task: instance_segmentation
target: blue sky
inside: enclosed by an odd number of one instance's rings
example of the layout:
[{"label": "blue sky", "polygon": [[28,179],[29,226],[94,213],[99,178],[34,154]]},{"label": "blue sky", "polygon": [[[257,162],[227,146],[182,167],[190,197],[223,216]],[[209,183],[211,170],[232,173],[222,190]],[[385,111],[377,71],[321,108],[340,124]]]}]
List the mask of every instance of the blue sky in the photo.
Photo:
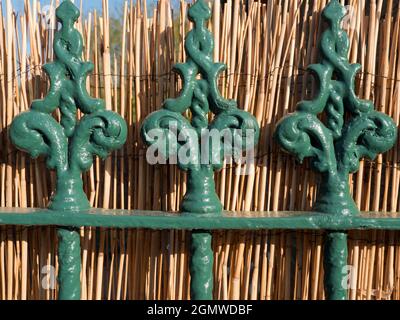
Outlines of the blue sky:
[{"label": "blue sky", "polygon": [[[101,11],[102,4],[102,0],[83,0],[83,10],[84,14],[95,9]],[[119,12],[121,12],[124,4],[125,0],[109,0],[109,4],[110,14],[114,15]],[[24,0],[10,0],[13,6],[15,11],[19,12],[23,11],[24,5]],[[42,7],[50,4],[52,0],[39,0]],[[148,4],[156,3],[156,0],[147,0]],[[175,6],[180,1],[175,0],[170,0]],[[75,5],[76,3],[79,8],[81,0],[75,0]],[[3,5],[4,9],[6,1],[2,0]],[[128,3],[131,1],[129,0]],[[31,1],[32,4],[32,0]]]}]

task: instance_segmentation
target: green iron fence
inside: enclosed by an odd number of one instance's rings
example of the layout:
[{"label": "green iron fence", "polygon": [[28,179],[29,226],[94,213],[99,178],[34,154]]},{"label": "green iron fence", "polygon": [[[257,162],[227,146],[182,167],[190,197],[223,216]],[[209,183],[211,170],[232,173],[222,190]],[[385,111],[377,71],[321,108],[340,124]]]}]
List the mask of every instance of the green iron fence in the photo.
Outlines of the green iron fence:
[{"label": "green iron fence", "polygon": [[[224,212],[215,190],[213,172],[222,168],[223,148],[213,149],[210,155],[213,161],[205,164],[201,161],[199,153],[194,153],[188,163],[178,160],[179,167],[188,172],[187,192],[181,205],[181,215],[157,212],[91,209],[82,187],[81,173],[91,168],[94,155],[104,158],[125,143],[127,132],[125,121],[118,115],[105,109],[103,101],[91,98],[85,88],[86,78],[93,69],[92,63],[82,61],[82,37],[74,27],[80,12],[70,0],[64,0],[55,14],[62,27],[56,34],[54,40],[55,61],[44,66],[51,83],[49,94],[42,100],[34,101],[30,111],[23,113],[14,119],[10,132],[10,139],[19,149],[29,152],[32,157],[46,156],[48,167],[57,171],[57,187],[48,210],[42,209],[0,209],[0,225],[53,225],[58,227],[59,245],[59,299],[80,299],[81,248],[78,228],[85,226],[100,227],[192,230],[190,274],[191,272],[191,298],[195,300],[211,300],[213,289],[213,253],[211,248],[212,230],[257,230],[261,229],[312,230],[326,230],[324,259],[326,298],[338,300],[347,299],[347,289],[342,283],[346,275],[347,255],[347,231],[357,229],[400,230],[400,214],[360,213],[350,195],[347,177],[358,170],[359,162],[364,156],[372,159],[393,147],[397,138],[397,127],[388,116],[375,111],[372,102],[358,99],[354,91],[355,78],[360,66],[350,64],[347,57],[349,48],[348,36],[340,27],[346,11],[337,0],[332,0],[322,14],[329,26],[320,39],[321,62],[309,67],[316,75],[320,87],[316,99],[299,103],[295,113],[284,118],[277,126],[275,136],[282,148],[300,159],[311,158],[312,166],[323,175],[314,212]],[[189,18],[194,24],[193,30],[187,35],[185,46],[187,57],[186,63],[177,65],[175,69],[182,77],[184,86],[180,98],[166,100],[161,110],[152,114],[144,121],[141,132],[145,142],[150,146],[163,142],[165,147],[160,149],[166,158],[174,156],[186,147],[200,149],[204,130],[229,131],[233,138],[244,139],[243,132],[251,133],[253,144],[242,143],[232,152],[239,153],[253,147],[259,138],[259,127],[254,117],[238,108],[235,101],[225,100],[218,91],[217,78],[226,66],[212,61],[213,37],[204,24],[212,15],[204,0],[199,0],[189,8]],[[174,144],[175,135],[190,129],[194,134],[185,136],[183,143]],[[58,108],[61,114],[61,123],[56,122],[50,114]],[[156,139],[150,132],[156,129],[164,133]],[[77,107],[84,115],[80,121],[76,120]],[[174,122],[174,134],[169,130]],[[214,115],[210,123],[209,112]],[[189,112],[191,117],[183,117]]]}]

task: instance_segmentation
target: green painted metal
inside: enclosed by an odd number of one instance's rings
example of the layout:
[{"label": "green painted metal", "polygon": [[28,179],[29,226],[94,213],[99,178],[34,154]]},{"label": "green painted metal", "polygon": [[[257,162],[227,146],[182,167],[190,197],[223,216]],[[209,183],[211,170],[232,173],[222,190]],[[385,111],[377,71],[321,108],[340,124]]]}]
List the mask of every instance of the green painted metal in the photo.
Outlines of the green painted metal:
[{"label": "green painted metal", "polygon": [[[55,169],[57,173],[57,182],[56,191],[52,198],[49,208],[57,210],[81,210],[90,208],[90,204],[83,190],[82,185],[81,173],[90,169],[93,162],[93,154],[105,159],[111,151],[121,148],[126,141],[127,129],[125,121],[116,113],[105,110],[103,101],[91,98],[86,91],[86,78],[93,69],[93,63],[81,61],[82,51],[82,35],[73,27],[80,15],[79,11],[70,0],[65,0],[57,9],[56,13],[57,19],[62,24],[62,28],[55,34],[54,45],[55,61],[43,67],[50,79],[50,89],[48,95],[42,100],[33,101],[30,111],[21,114],[15,118],[11,126],[10,137],[13,143],[20,149],[29,153],[35,158],[42,155],[47,157],[47,164],[50,169]],[[51,114],[59,107],[61,115],[61,123],[57,122]],[[78,108],[84,115],[78,123],[76,117]]]},{"label": "green painted metal", "polygon": [[73,227],[91,226],[96,227],[153,229],[154,230],[259,230],[267,229],[296,230],[321,230],[325,229],[338,231],[347,230],[371,230],[375,229],[386,230],[400,230],[400,213],[365,213],[355,216],[346,216],[336,217],[322,213],[308,212],[225,212],[220,216],[211,216],[198,218],[189,214],[176,214],[163,212],[143,211],[108,210],[96,209],[71,213],[67,212],[42,209],[18,209],[0,209],[0,225],[46,226],[47,225]]},{"label": "green painted metal", "polygon": [[75,228],[58,228],[57,232],[59,241],[58,256],[59,262],[59,276],[58,274],[59,291],[58,296],[59,300],[79,300],[81,293],[80,279],[81,267],[81,256],[80,237],[79,230]]},{"label": "green painted metal", "polygon": [[212,240],[212,236],[210,232],[200,231],[193,231],[192,234],[191,251],[190,270],[192,279],[191,280],[191,300],[213,300],[213,268],[214,258],[211,246]]},{"label": "green painted metal", "polygon": [[325,292],[329,300],[347,300],[347,268],[348,249],[347,242],[347,234],[343,232],[328,232],[325,238],[324,249],[324,276]]},{"label": "green painted metal", "polygon": [[[350,173],[358,172],[360,160],[365,157],[373,159],[379,154],[387,151],[394,146],[397,138],[397,129],[393,120],[385,114],[375,111],[372,102],[358,99],[354,91],[355,78],[361,66],[357,64],[350,64],[348,57],[350,45],[348,36],[341,26],[341,22],[348,12],[337,0],[331,0],[323,12],[323,17],[329,26],[322,36],[320,44],[321,63],[309,66],[309,70],[313,72],[319,81],[319,91],[317,96],[314,100],[300,102],[295,113],[286,117],[278,124],[275,135],[276,139],[283,149],[297,156],[300,162],[307,158],[311,158],[313,167],[322,174],[314,210],[338,217],[356,215],[360,212],[351,196],[348,183]],[[345,232],[328,232],[325,247],[325,254],[324,265],[326,273],[325,289],[328,299],[346,299],[346,291],[341,285],[343,276],[341,267],[345,266],[347,262],[347,236]],[[325,124],[318,118],[318,114],[324,112],[326,119]]]},{"label": "green painted metal", "polygon": [[[311,158],[313,167],[318,171],[322,173],[322,177],[316,202],[314,207],[315,211],[339,215],[354,215],[359,212],[350,194],[348,182],[350,173],[356,173],[359,168],[359,160],[365,157],[373,159],[380,153],[386,152],[395,144],[397,137],[397,129],[393,120],[385,114],[375,111],[372,102],[358,99],[354,91],[355,78],[361,66],[357,64],[350,64],[348,60],[349,44],[349,39],[345,31],[341,29],[341,21],[346,16],[347,10],[336,0],[332,0],[324,10],[323,15],[324,20],[328,22],[329,28],[323,33],[320,45],[321,63],[309,66],[309,70],[313,71],[319,81],[319,94],[314,100],[300,102],[295,113],[286,117],[278,124],[275,135],[277,141],[286,151],[295,155],[301,162],[306,158]],[[326,117],[326,124],[319,120],[318,114],[324,112]],[[347,112],[349,116],[349,121],[345,122]]]},{"label": "green painted metal", "polygon": [[[188,172],[188,179],[187,192],[181,204],[181,211],[196,214],[219,215],[222,211],[222,205],[216,193],[213,175],[215,170],[221,169],[223,164],[224,151],[221,147],[217,150],[212,149],[210,159],[204,164],[200,153],[195,151],[201,149],[201,139],[206,130],[217,130],[221,132],[229,129],[233,137],[243,139],[242,135],[238,136],[239,128],[245,133],[247,129],[254,133],[254,143],[258,142],[259,132],[259,127],[255,118],[245,111],[238,109],[236,101],[224,99],[219,92],[217,82],[219,74],[226,69],[226,65],[219,63],[214,63],[212,56],[214,45],[213,37],[204,24],[211,16],[211,11],[204,0],[198,0],[190,8],[188,14],[190,21],[194,23],[194,29],[187,34],[185,45],[187,59],[186,63],[176,65],[174,69],[179,73],[183,80],[183,90],[178,98],[165,100],[163,109],[152,114],[144,121],[141,131],[143,140],[150,146],[155,145],[165,145],[160,150],[166,159],[175,156],[190,147],[190,163],[185,163],[178,157],[179,168]],[[156,139],[152,134],[156,130],[160,130],[164,133]],[[186,119],[182,114],[189,110],[191,114],[191,120]],[[209,124],[209,115],[211,111],[215,116],[214,120]],[[179,135],[184,136],[184,141],[176,142]],[[246,148],[251,148],[255,145],[247,145]],[[196,78],[200,74],[202,79]],[[194,134],[188,134],[190,130]]]},{"label": "green painted metal", "polygon": [[[189,8],[188,17],[195,27],[187,35],[185,43],[185,49],[187,57],[186,63],[176,65],[174,69],[179,73],[183,80],[183,88],[179,98],[166,100],[161,110],[150,115],[144,122],[141,129],[142,139],[150,146],[164,144],[159,150],[167,159],[178,155],[177,159],[179,168],[188,172],[187,192],[181,204],[180,211],[195,216],[221,216],[223,207],[216,193],[214,179],[214,171],[222,168],[226,149],[220,146],[216,149],[213,145],[211,137],[206,137],[211,148],[207,155],[208,159],[204,160],[203,148],[204,138],[208,132],[216,130],[220,133],[228,129],[233,139],[243,139],[248,130],[252,131],[254,138],[252,145],[242,141],[240,145],[241,150],[234,150],[237,154],[246,148],[253,148],[259,137],[259,127],[255,118],[245,111],[238,109],[236,101],[226,100],[220,95],[217,82],[219,74],[226,69],[226,65],[214,62],[212,56],[214,48],[214,40],[204,23],[211,18],[211,11],[204,0],[198,0]],[[191,289],[192,299],[211,299],[213,290],[212,271],[213,253],[211,249],[211,235],[207,233],[195,234],[192,237],[191,276]],[[179,156],[182,151],[187,152],[191,153],[185,163]],[[190,110],[191,119],[187,120],[182,114]],[[209,124],[209,115],[210,111],[215,115],[214,120]],[[163,132],[156,139],[152,133],[156,130]],[[219,138],[222,143],[225,136],[221,134]],[[202,78],[198,79],[199,74]]]},{"label": "green painted metal", "polygon": [[324,248],[324,287],[326,296],[328,300],[347,300],[347,287],[342,286],[347,276],[344,269],[348,262],[347,233],[343,231],[332,231],[328,230],[325,235]]},{"label": "green painted metal", "polygon": [[[300,161],[311,157],[313,167],[322,174],[317,201],[312,212],[222,212],[222,206],[215,191],[213,173],[222,167],[224,150],[212,150],[212,163],[200,163],[200,156],[195,152],[188,163],[178,162],[181,169],[188,172],[187,192],[181,207],[182,214],[159,212],[91,209],[83,188],[81,173],[91,168],[94,154],[105,159],[110,152],[119,148],[126,142],[127,130],[124,120],[117,114],[106,110],[102,100],[91,98],[87,92],[85,82],[93,67],[92,63],[82,61],[82,37],[74,27],[80,13],[70,0],[64,0],[55,14],[62,27],[55,35],[54,43],[55,61],[44,66],[51,83],[48,95],[42,100],[33,101],[31,109],[15,118],[10,129],[10,138],[18,148],[30,153],[32,157],[46,156],[48,167],[57,171],[57,185],[48,209],[0,209],[0,224],[33,226],[53,225],[58,227],[59,247],[59,299],[68,300],[80,299],[81,248],[78,228],[82,226],[128,228],[192,230],[190,271],[192,276],[191,293],[193,300],[211,300],[213,290],[213,259],[211,230],[260,230],[264,229],[307,230],[327,230],[324,248],[325,287],[327,299],[342,300],[348,298],[345,283],[347,272],[347,231],[358,229],[400,230],[400,213],[360,213],[350,195],[348,183],[349,174],[356,172],[363,157],[374,159],[377,155],[390,149],[397,139],[397,129],[391,118],[374,110],[372,102],[358,99],[354,91],[355,77],[361,66],[348,62],[349,39],[339,24],[347,13],[337,0],[332,0],[322,14],[329,26],[321,38],[321,63],[308,67],[316,74],[320,86],[318,95],[314,100],[300,102],[295,113],[286,117],[278,124],[275,137],[286,151],[295,154]],[[227,66],[212,61],[213,37],[204,24],[211,16],[211,12],[204,0],[198,0],[190,8],[188,16],[195,26],[187,36],[185,46],[187,62],[174,67],[183,79],[184,86],[179,98],[166,100],[161,111],[152,114],[144,121],[141,132],[144,140],[150,147],[159,142],[151,134],[152,129],[162,129],[165,148],[161,150],[166,158],[174,157],[184,148],[200,150],[204,129],[231,130],[234,139],[238,129],[254,131],[255,144],[259,137],[259,127],[254,117],[238,108],[236,102],[222,98],[218,90],[217,77]],[[195,135],[188,135],[176,145],[175,136],[189,129],[194,129]],[[60,124],[51,115],[58,107],[61,115]],[[325,125],[317,115],[324,111],[326,119]],[[76,116],[78,109],[84,114],[79,122]],[[216,116],[209,124],[209,112]],[[176,132],[168,131],[175,126]],[[190,115],[190,120],[182,115]]]},{"label": "green painted metal", "polygon": [[[49,206],[51,210],[66,211],[75,211],[89,209],[90,205],[83,188],[81,173],[88,170],[93,164],[93,154],[105,159],[111,151],[121,148],[127,139],[127,129],[125,121],[116,113],[105,110],[104,101],[91,98],[86,90],[86,78],[93,69],[93,63],[81,61],[83,42],[81,34],[73,27],[79,17],[80,12],[70,0],[64,0],[56,11],[57,21],[61,23],[61,29],[55,33],[54,44],[55,61],[43,67],[50,79],[50,87],[47,96],[42,100],[37,100],[32,103],[30,111],[21,114],[14,119],[10,129],[10,137],[15,146],[24,151],[28,152],[33,157],[43,156],[47,157],[47,166],[51,169],[55,169],[57,174],[56,189]],[[59,229],[59,263],[60,299],[80,299],[79,278],[80,271],[79,234],[75,231],[69,231]],[[53,118],[52,113],[58,108],[61,115],[60,124]],[[85,115],[77,122],[78,108]]]}]

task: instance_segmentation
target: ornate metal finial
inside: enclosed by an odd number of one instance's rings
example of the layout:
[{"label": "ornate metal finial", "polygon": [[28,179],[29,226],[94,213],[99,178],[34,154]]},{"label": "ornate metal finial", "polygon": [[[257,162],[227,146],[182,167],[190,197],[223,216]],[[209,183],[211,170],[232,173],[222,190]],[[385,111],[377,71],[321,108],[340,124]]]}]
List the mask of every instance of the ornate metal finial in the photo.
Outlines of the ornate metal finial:
[{"label": "ornate metal finial", "polygon": [[[358,209],[350,194],[348,183],[349,173],[356,173],[359,168],[359,162],[364,156],[372,160],[380,153],[386,152],[395,144],[397,137],[397,129],[392,119],[385,114],[375,111],[372,102],[358,99],[354,90],[355,77],[362,66],[355,64],[350,64],[348,60],[349,46],[349,37],[341,27],[341,23],[346,14],[346,9],[336,0],[332,0],[323,11],[323,17],[329,23],[329,28],[323,33],[320,45],[321,57],[321,63],[309,66],[310,70],[316,75],[319,81],[319,94],[314,100],[300,102],[297,107],[297,112],[286,117],[278,124],[275,135],[276,139],[283,149],[295,155],[302,162],[306,157],[311,157],[313,167],[323,174],[314,210],[319,212],[346,215],[358,213]],[[324,124],[317,116],[321,112],[325,112],[326,120]],[[347,111],[349,120],[345,123]]]},{"label": "ornate metal finial", "polygon": [[[189,161],[183,161],[178,155],[178,165],[183,170],[188,171],[188,185],[186,194],[180,208],[182,212],[191,213],[219,214],[222,210],[222,206],[215,191],[213,172],[222,168],[223,162],[223,149],[220,147],[211,151],[205,164],[203,153],[200,157],[199,151],[204,138],[210,130],[218,131],[229,130],[234,138],[244,138],[239,130],[253,133],[255,139],[251,145],[242,144],[237,152],[242,151],[245,147],[253,148],[259,136],[259,129],[256,119],[248,113],[238,109],[235,101],[224,99],[219,92],[217,82],[218,75],[226,69],[226,65],[219,63],[214,63],[212,56],[214,45],[213,37],[204,24],[211,16],[211,11],[204,0],[198,0],[190,7],[188,15],[190,20],[194,23],[194,29],[186,36],[185,49],[187,56],[187,62],[183,64],[177,64],[174,69],[183,78],[183,89],[179,98],[166,100],[161,110],[152,114],[144,121],[141,132],[144,141],[150,146],[165,144],[158,149],[167,159],[180,154],[185,150],[190,149]],[[162,130],[163,134],[156,139],[152,133],[154,129]],[[191,121],[182,116],[185,111],[190,111]],[[213,121],[209,123],[209,111],[216,115]],[[196,78],[200,74],[202,79]],[[178,135],[182,138],[178,140]]]},{"label": "ornate metal finial", "polygon": [[[88,170],[93,163],[93,154],[105,159],[111,151],[118,149],[125,143],[127,135],[127,129],[125,121],[117,114],[106,110],[102,100],[91,98],[86,90],[86,78],[93,69],[93,63],[81,61],[83,42],[81,34],[74,28],[74,24],[79,19],[80,12],[70,0],[66,0],[56,9],[56,17],[63,27],[55,33],[54,43],[55,61],[43,67],[50,79],[50,87],[48,95],[42,100],[34,101],[31,106],[31,110],[16,117],[13,122],[10,131],[10,136],[13,143],[20,149],[28,152],[35,158],[42,155],[47,157],[47,164],[50,169],[55,169],[57,173],[57,180],[56,191],[51,200],[50,208],[60,210],[81,210],[90,208],[89,202],[83,190],[81,172]],[[51,115],[59,107],[61,118],[60,124]],[[78,107],[84,115],[79,122],[76,117]]]}]

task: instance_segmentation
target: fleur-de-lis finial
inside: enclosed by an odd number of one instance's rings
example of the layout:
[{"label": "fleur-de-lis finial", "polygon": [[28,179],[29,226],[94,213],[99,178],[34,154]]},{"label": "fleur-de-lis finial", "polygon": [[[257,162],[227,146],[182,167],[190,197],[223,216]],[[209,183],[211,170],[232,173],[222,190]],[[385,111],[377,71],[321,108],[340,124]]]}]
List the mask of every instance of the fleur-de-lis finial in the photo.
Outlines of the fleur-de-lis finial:
[{"label": "fleur-de-lis finial", "polygon": [[[141,131],[143,139],[149,146],[158,145],[158,149],[167,159],[178,155],[178,164],[181,169],[188,171],[188,181],[187,192],[181,205],[181,211],[186,213],[213,214],[219,214],[222,210],[222,205],[216,193],[213,175],[214,171],[223,168],[223,147],[214,148],[206,155],[207,161],[203,161],[205,155],[199,153],[207,133],[212,130],[220,132],[228,130],[232,139],[239,138],[244,138],[243,132],[251,132],[254,137],[252,143],[242,143],[236,153],[248,148],[253,148],[259,136],[259,127],[255,118],[248,113],[238,109],[236,101],[224,99],[219,92],[217,82],[219,74],[226,69],[226,65],[214,62],[212,56],[214,45],[214,40],[212,35],[206,27],[205,22],[211,18],[211,11],[204,0],[198,0],[190,8],[188,14],[189,18],[194,24],[194,28],[188,33],[185,43],[185,49],[187,56],[186,63],[176,65],[174,69],[183,78],[183,88],[179,97],[175,99],[167,99],[163,105],[163,109],[150,115],[144,122]],[[190,150],[189,161],[183,161],[179,156],[186,150]],[[209,124],[209,114],[210,110],[215,116],[214,120]],[[181,114],[188,111],[191,116],[190,121]],[[156,139],[153,133],[158,130],[162,132]],[[202,79],[197,79],[200,74]]]},{"label": "fleur-de-lis finial", "polygon": [[[18,148],[28,152],[33,157],[43,156],[47,157],[47,164],[50,169],[55,169],[57,174],[56,190],[51,199],[50,210],[73,211],[90,209],[90,205],[83,188],[81,173],[89,169],[93,161],[93,154],[105,159],[111,151],[121,148],[127,139],[127,129],[125,121],[117,113],[106,111],[103,100],[91,98],[86,90],[86,78],[93,69],[93,63],[82,61],[83,40],[81,35],[74,27],[75,22],[79,19],[80,12],[70,0],[64,0],[56,11],[56,17],[63,27],[55,33],[53,46],[55,55],[55,61],[47,64],[43,67],[50,79],[50,87],[47,96],[42,100],[37,100],[32,103],[30,111],[22,113],[14,119],[10,129],[10,137],[12,141]],[[59,299],[75,300],[80,299],[80,287],[81,261],[80,238],[79,229],[61,227],[57,229],[58,235],[58,249],[59,265],[58,280],[60,284]],[[52,113],[59,108],[61,119],[60,124],[53,118]],[[77,122],[77,109],[83,113],[83,117]]]},{"label": "fleur-de-lis finial", "polygon": [[[118,149],[125,143],[127,135],[127,128],[125,122],[117,113],[105,110],[104,100],[91,98],[86,89],[86,78],[93,69],[93,63],[82,61],[83,40],[81,35],[74,27],[75,22],[79,19],[80,12],[70,0],[64,0],[56,11],[57,20],[62,24],[61,29],[55,33],[54,44],[55,61],[47,64],[43,67],[50,79],[50,88],[46,97],[42,100],[37,100],[32,103],[30,111],[21,114],[14,119],[10,131],[10,137],[12,141],[18,148],[28,152],[35,158],[42,155],[46,157],[48,167],[56,170],[57,174],[56,190],[48,208],[60,210],[82,210],[90,208],[89,202],[83,190],[81,172],[88,170],[91,166],[93,161],[93,154],[105,159],[111,151]],[[62,119],[59,124],[51,114],[58,108]],[[77,122],[78,108],[85,115]]]},{"label": "fleur-de-lis finial", "polygon": [[[319,89],[317,97],[313,100],[300,102],[295,113],[286,117],[278,124],[275,135],[276,139],[283,149],[295,155],[301,162],[306,158],[311,158],[313,167],[323,175],[321,181],[314,210],[319,212],[346,215],[358,213],[358,209],[350,194],[348,183],[349,174],[357,172],[359,168],[359,162],[362,158],[367,157],[372,160],[379,154],[387,151],[395,144],[397,137],[397,128],[392,119],[385,114],[375,111],[372,102],[357,98],[354,89],[356,76],[361,67],[359,64],[350,64],[348,59],[349,47],[349,37],[341,27],[341,23],[346,14],[346,9],[336,0],[332,0],[323,11],[323,17],[328,23],[329,27],[323,34],[320,42],[321,62],[309,67],[319,80]],[[323,112],[326,116],[326,123],[322,122],[316,115]],[[349,116],[349,120],[345,124],[346,116],[346,111]]]}]

